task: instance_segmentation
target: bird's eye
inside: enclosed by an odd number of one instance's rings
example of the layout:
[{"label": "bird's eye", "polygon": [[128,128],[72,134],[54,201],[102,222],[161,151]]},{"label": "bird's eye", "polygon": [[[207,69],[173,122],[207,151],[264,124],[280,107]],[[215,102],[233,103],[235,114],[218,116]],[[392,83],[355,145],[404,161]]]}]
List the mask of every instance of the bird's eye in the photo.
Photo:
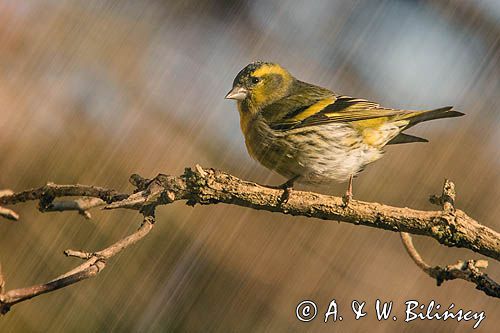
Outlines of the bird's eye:
[{"label": "bird's eye", "polygon": [[254,77],[253,76],[251,80],[253,84],[256,84],[260,82],[260,78]]}]

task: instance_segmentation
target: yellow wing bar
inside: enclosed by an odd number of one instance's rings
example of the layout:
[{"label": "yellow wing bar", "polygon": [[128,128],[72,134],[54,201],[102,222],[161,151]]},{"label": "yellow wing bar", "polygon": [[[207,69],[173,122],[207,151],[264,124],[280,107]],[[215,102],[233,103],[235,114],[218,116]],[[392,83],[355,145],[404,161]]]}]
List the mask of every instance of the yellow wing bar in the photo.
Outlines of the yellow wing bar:
[{"label": "yellow wing bar", "polygon": [[379,104],[362,99],[354,98],[347,96],[332,96],[320,100],[310,105],[295,110],[287,114],[277,123],[271,126],[276,129],[286,129],[309,126],[322,123],[335,122],[351,122],[368,119],[385,117],[404,114],[405,111],[391,109],[381,108]]}]

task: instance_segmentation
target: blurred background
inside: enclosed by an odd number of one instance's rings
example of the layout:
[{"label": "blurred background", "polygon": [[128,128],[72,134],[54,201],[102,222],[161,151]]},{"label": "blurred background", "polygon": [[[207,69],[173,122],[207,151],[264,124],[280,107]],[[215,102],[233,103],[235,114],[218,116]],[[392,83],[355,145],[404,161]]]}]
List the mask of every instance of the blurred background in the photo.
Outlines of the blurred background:
[{"label": "blurred background", "polygon": [[[410,132],[429,139],[430,143],[388,147],[385,157],[365,170],[354,182],[355,199],[428,210],[435,209],[427,200],[429,194],[440,193],[445,176],[456,182],[458,194],[457,206],[483,224],[500,231],[500,156],[499,152],[500,134],[500,4],[498,0],[360,1],[240,1],[130,1],[28,1],[0,0],[0,187],[21,190],[49,182],[94,184],[131,192],[127,179],[134,172],[150,178],[158,173],[179,174],[194,164],[222,169],[242,178],[265,184],[278,184],[284,180],[251,160],[245,149],[235,103],[223,99],[239,70],[254,59],[279,62],[300,79],[328,87],[337,92],[376,101],[387,107],[426,109],[452,104],[468,116],[422,124]],[[403,250],[398,234],[338,223],[251,210],[227,205],[188,207],[182,201],[159,209],[158,223],[148,238],[114,258],[98,277],[15,306],[12,311],[0,319],[0,332],[48,331],[95,332],[111,331],[274,332],[350,330],[359,331],[471,331],[473,322],[403,321],[405,300],[412,299],[486,312],[486,319],[477,331],[492,332],[500,326],[500,303],[461,281],[448,282],[440,287],[417,268]],[[97,251],[136,229],[142,217],[130,211],[94,211],[91,222],[72,212],[40,214],[33,202],[13,207],[22,215],[19,222],[0,221],[0,259],[9,289],[45,282],[81,262],[61,255],[66,248]],[[454,263],[458,259],[476,259],[482,257],[467,250],[447,248],[430,239],[415,237],[416,245],[430,265]],[[323,313],[331,299],[337,299],[344,322],[324,324],[320,317],[308,324],[295,319],[295,306],[303,299],[314,299]],[[399,321],[377,322],[372,307],[376,299],[394,301]],[[356,322],[349,307],[352,299],[367,300],[368,316]],[[330,189],[300,188],[336,195],[344,193],[346,183]],[[489,275],[500,281],[500,263],[490,260]]]}]

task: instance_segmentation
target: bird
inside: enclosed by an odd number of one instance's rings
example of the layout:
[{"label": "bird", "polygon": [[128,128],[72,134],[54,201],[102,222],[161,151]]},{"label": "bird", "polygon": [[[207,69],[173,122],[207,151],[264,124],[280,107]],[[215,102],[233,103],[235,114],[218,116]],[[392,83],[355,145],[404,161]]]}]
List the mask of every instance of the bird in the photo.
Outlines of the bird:
[{"label": "bird", "polygon": [[233,82],[232,88],[224,98],[236,100],[240,119],[240,125],[249,155],[265,167],[276,172],[288,180],[282,184],[274,187],[285,190],[283,194],[287,199],[295,183],[308,184],[329,184],[337,182],[348,182],[347,190],[343,196],[344,202],[348,204],[353,197],[353,178],[363,170],[365,166],[378,160],[383,156],[385,146],[389,145],[418,142],[428,142],[427,139],[404,133],[404,131],[422,122],[437,119],[463,116],[465,114],[455,110],[450,106],[427,110],[407,110],[382,107],[377,103],[364,99],[338,94],[328,89],[299,80],[281,65],[271,62],[256,61],[247,65],[238,73]]}]

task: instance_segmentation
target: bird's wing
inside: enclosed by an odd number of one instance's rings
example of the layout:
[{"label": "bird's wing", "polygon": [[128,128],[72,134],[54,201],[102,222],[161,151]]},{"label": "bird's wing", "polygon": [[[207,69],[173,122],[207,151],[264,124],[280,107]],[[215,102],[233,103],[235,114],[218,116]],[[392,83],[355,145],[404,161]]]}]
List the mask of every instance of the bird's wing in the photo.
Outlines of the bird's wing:
[{"label": "bird's wing", "polygon": [[407,111],[383,108],[379,104],[362,99],[345,96],[337,96],[332,93],[331,95],[313,99],[301,104],[290,111],[282,115],[277,119],[273,119],[270,123],[271,128],[278,130],[285,130],[316,125],[321,124],[337,122],[357,122],[365,120],[373,120],[365,123],[364,126],[375,127],[387,120],[387,117],[407,114]]}]

